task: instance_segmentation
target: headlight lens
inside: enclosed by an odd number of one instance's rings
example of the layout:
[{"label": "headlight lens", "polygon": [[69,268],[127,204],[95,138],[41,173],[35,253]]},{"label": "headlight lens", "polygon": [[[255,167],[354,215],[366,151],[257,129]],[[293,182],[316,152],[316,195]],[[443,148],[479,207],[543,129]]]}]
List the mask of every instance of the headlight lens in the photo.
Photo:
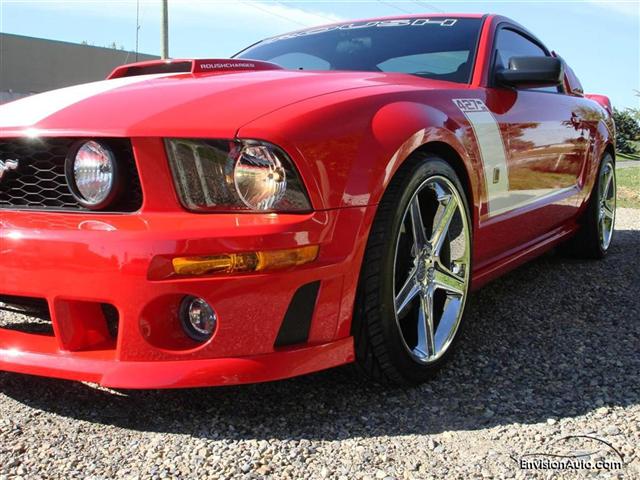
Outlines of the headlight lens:
[{"label": "headlight lens", "polygon": [[269,212],[294,212],[309,211],[311,206],[299,176],[288,156],[276,146],[266,142],[247,140],[215,140],[167,139],[166,145],[172,171],[181,202],[187,209],[195,211],[246,211]]},{"label": "headlight lens", "polygon": [[287,186],[286,172],[280,161],[269,148],[263,145],[244,145],[239,152],[234,169],[234,181],[237,192],[243,202],[250,208],[256,210],[270,210],[282,199],[286,192]]},{"label": "headlight lens", "polygon": [[115,192],[116,176],[116,163],[114,154],[108,147],[95,141],[88,141],[83,143],[76,149],[72,149],[72,154],[67,160],[65,169],[69,186],[74,196],[79,203],[87,208],[98,209],[107,205],[113,197]]}]

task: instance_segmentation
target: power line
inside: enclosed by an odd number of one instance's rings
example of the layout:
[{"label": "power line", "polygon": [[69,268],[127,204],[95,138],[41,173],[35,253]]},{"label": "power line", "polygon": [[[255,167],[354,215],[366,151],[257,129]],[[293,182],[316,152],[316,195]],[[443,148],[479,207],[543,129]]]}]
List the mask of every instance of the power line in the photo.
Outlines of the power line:
[{"label": "power line", "polygon": [[252,2],[249,2],[245,1],[242,3],[245,3],[252,7],[270,15],[283,19],[296,24],[304,27],[308,27],[308,25],[302,23],[292,19],[283,15],[278,14],[270,10],[266,9],[259,5]]},{"label": "power line", "polygon": [[417,0],[412,2],[422,7],[427,7],[435,11],[440,13],[444,13],[444,10],[434,6],[435,5],[430,4],[420,1]]},{"label": "power line", "polygon": [[393,4],[389,2],[385,2],[381,0],[377,0],[379,3],[396,9],[402,12],[410,14],[413,14],[414,12],[404,9]]},{"label": "power line", "polygon": [[[319,18],[333,22],[337,21],[335,20],[337,19],[329,17],[313,11],[304,10],[296,5],[294,8],[296,8],[302,11],[307,14],[312,15]],[[273,3],[276,3],[282,5],[282,6],[287,8],[291,8],[289,5],[282,1],[277,1]]]}]

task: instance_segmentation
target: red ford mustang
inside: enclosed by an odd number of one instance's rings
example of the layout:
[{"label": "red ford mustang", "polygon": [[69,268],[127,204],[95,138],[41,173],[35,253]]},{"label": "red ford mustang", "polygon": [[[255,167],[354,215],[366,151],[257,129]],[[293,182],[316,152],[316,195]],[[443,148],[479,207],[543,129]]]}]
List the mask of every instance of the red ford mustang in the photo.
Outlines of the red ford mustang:
[{"label": "red ford mustang", "polygon": [[108,80],[36,95],[0,107],[0,307],[5,310],[0,325],[0,370],[94,382],[118,388],[166,388],[258,382],[290,377],[355,361],[374,380],[410,384],[427,380],[449,356],[461,329],[468,292],[556,245],[577,256],[602,258],[611,243],[615,213],[614,127],[607,97],[584,95],[578,79],[564,61],[519,24],[495,15],[435,15],[365,20],[300,31],[264,40],[225,60],[177,60],[140,63],[117,68]]}]

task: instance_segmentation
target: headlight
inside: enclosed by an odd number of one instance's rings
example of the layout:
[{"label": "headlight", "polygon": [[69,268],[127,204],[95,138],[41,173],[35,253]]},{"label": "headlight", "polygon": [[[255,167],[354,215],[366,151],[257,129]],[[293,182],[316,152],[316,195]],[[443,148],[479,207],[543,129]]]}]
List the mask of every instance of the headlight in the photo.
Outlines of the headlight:
[{"label": "headlight", "polygon": [[277,156],[273,154],[271,149],[263,145],[246,145],[241,147],[234,169],[234,181],[237,192],[243,202],[250,208],[256,210],[269,210],[281,200],[286,193],[287,185],[287,176],[285,170]]},{"label": "headlight", "polygon": [[86,141],[70,151],[70,156],[66,159],[65,169],[68,184],[73,195],[82,206],[92,209],[100,209],[109,204],[116,192],[117,167],[114,154],[107,146],[95,141]]},{"label": "headlight", "polygon": [[166,146],[174,180],[181,202],[187,209],[195,211],[246,211],[269,212],[294,212],[309,211],[311,206],[300,178],[291,160],[281,149],[267,142],[248,140],[215,140],[167,139]]}]

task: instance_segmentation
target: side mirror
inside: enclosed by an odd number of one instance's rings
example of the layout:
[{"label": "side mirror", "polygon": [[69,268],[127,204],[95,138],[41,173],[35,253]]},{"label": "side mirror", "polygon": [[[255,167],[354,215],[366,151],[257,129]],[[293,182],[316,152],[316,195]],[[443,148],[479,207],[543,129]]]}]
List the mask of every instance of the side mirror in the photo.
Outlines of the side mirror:
[{"label": "side mirror", "polygon": [[509,62],[509,68],[500,70],[496,72],[496,79],[499,84],[510,86],[542,87],[545,86],[556,86],[562,83],[563,79],[563,72],[562,63],[560,59],[552,57],[512,57]]}]

